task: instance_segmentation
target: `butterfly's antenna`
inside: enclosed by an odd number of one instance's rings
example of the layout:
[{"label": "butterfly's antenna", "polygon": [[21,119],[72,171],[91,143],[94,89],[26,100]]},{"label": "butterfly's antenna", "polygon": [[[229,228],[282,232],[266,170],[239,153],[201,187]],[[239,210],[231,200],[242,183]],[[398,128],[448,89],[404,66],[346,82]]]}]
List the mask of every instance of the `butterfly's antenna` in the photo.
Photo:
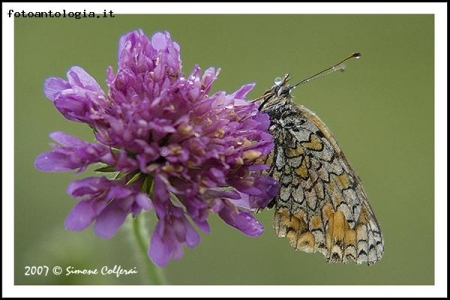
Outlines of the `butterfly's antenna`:
[{"label": "butterfly's antenna", "polygon": [[311,81],[330,74],[336,71],[342,71],[345,69],[345,65],[343,63],[350,59],[355,58],[359,59],[362,55],[359,53],[353,53],[347,57],[336,64],[314,75],[309,77],[290,87],[291,90],[297,87],[297,86]]}]

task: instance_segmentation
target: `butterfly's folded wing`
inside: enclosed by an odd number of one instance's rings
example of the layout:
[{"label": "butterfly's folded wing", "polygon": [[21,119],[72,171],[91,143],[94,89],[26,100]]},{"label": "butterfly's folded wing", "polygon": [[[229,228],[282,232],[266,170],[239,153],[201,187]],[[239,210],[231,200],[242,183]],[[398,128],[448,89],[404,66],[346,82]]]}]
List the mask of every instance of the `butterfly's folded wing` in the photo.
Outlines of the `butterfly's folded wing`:
[{"label": "butterfly's folded wing", "polygon": [[280,182],[280,192],[271,204],[275,206],[274,227],[277,236],[287,237],[292,247],[307,252],[321,251],[328,262],[343,262],[354,261],[361,263],[373,264],[382,258],[384,247],[383,238],[377,221],[368,201],[360,180],[348,162],[331,133],[325,125],[313,112],[286,99],[280,99],[262,110],[271,116],[270,130],[274,137],[275,147],[265,163],[271,166],[269,173]]}]

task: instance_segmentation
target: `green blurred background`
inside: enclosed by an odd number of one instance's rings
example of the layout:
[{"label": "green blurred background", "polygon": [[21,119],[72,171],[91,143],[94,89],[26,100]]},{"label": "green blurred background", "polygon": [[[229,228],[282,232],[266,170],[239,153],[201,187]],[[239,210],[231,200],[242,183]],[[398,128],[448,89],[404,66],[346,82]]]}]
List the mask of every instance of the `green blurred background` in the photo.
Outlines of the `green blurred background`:
[{"label": "green blurred background", "polygon": [[[272,211],[265,211],[256,216],[266,226],[266,232],[259,238],[248,238],[215,217],[211,218],[211,234],[202,234],[202,242],[194,249],[186,248],[184,257],[177,261],[171,261],[164,271],[170,284],[248,284],[333,285],[337,284],[400,285],[420,284],[430,285],[434,283],[434,68],[434,15],[117,15],[112,19],[15,19],[15,284],[142,284],[144,268],[136,259],[126,227],[110,240],[99,239],[90,228],[82,232],[69,232],[64,229],[64,219],[76,201],[65,194],[66,187],[72,180],[82,178],[92,173],[74,176],[73,172],[63,173],[42,173],[34,168],[34,159],[39,153],[50,150],[48,133],[61,130],[91,141],[91,132],[86,126],[65,120],[43,94],[43,82],[50,76],[64,77],[67,70],[74,65],[82,66],[105,88],[105,71],[108,66],[116,67],[118,38],[124,33],[141,27],[149,37],[156,31],[167,30],[180,45],[185,73],[189,73],[196,62],[204,69],[211,66],[223,68],[212,92],[223,90],[231,93],[244,84],[253,82],[257,84],[249,97],[256,98],[272,85],[274,78],[290,72],[295,82],[326,68],[354,51],[362,52],[362,59],[348,62],[346,72],[332,75],[302,86],[294,91],[296,100],[317,113],[329,127],[362,180],[385,236],[385,254],[381,262],[373,266],[327,264],[321,254],[309,254],[293,251],[286,240],[277,238],[272,231]],[[136,268],[140,273],[133,276],[24,276],[25,266],[42,265],[91,269],[119,265],[126,269]]]}]

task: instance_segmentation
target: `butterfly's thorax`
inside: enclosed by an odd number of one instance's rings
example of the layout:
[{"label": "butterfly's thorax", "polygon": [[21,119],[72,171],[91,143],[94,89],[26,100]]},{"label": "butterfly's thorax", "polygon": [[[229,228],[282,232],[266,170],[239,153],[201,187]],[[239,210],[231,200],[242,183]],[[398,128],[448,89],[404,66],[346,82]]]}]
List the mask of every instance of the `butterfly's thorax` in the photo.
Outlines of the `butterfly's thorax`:
[{"label": "butterfly's thorax", "polygon": [[353,260],[359,263],[373,264],[380,259],[383,253],[383,241],[380,229],[359,178],[350,165],[327,126],[311,111],[302,105],[296,104],[290,94],[290,88],[284,82],[268,91],[260,107],[261,112],[267,113],[271,120],[269,130],[274,138],[274,148],[265,161],[271,167],[266,172],[280,182],[279,195],[267,206],[275,208],[274,227],[277,236],[287,237],[294,248],[308,252],[320,251],[331,262],[347,262]]}]

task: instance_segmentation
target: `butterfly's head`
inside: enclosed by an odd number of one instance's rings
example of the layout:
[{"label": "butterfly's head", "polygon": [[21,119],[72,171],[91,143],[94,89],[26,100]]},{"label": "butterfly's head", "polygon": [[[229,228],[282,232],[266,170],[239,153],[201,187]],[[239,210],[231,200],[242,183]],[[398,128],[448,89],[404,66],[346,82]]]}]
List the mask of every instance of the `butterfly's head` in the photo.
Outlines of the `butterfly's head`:
[{"label": "butterfly's head", "polygon": [[286,83],[290,80],[290,76],[291,75],[287,74],[282,78],[278,77],[274,79],[274,85],[268,90],[264,93],[264,99],[267,100],[273,97],[285,97],[289,95],[292,88]]},{"label": "butterfly's head", "polygon": [[293,88],[286,83],[290,80],[290,76],[291,75],[287,74],[282,78],[278,77],[274,79],[274,84],[270,89],[266,90],[266,91],[263,96],[256,99],[257,100],[263,99],[263,102],[260,104],[259,109],[260,110],[271,100],[275,98],[288,98],[290,95],[292,89]]},{"label": "butterfly's head", "polygon": [[292,88],[286,83],[290,80],[290,76],[291,75],[287,74],[282,78],[278,77],[274,79],[274,84],[271,89],[272,93],[278,97],[285,97],[289,95],[290,95]]}]

